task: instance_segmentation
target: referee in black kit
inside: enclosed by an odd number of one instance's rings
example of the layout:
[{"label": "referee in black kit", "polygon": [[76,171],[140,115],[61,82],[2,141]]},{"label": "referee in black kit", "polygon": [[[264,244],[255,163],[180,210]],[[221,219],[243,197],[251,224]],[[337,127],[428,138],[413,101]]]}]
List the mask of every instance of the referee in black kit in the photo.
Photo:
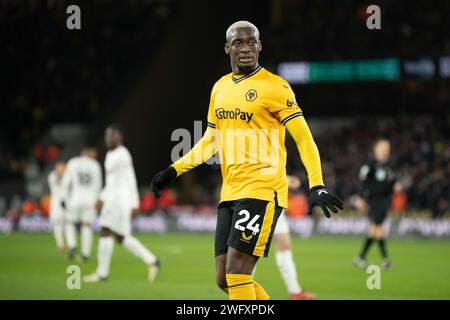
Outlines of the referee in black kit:
[{"label": "referee in black kit", "polygon": [[389,140],[383,139],[378,139],[374,145],[374,159],[361,167],[359,177],[362,183],[362,193],[363,197],[359,197],[355,203],[356,208],[360,210],[368,209],[369,222],[368,235],[364,242],[361,253],[354,260],[354,264],[361,269],[366,269],[368,265],[365,257],[370,247],[374,241],[378,242],[383,259],[383,269],[386,270],[390,268],[391,264],[387,253],[385,236],[383,227],[383,223],[390,207],[392,193],[395,181],[395,174],[389,162],[391,148]]}]

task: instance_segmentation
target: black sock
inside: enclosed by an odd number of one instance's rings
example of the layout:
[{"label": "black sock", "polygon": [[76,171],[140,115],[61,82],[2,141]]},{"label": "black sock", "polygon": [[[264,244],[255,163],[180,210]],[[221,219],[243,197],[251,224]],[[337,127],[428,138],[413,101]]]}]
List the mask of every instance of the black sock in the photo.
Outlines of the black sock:
[{"label": "black sock", "polygon": [[365,257],[374,239],[369,237],[365,240],[363,248],[359,256],[360,256],[361,259],[365,259]]},{"label": "black sock", "polygon": [[379,239],[378,242],[380,249],[382,255],[385,260],[386,258],[387,260],[388,256],[386,248],[386,244],[384,239]]}]

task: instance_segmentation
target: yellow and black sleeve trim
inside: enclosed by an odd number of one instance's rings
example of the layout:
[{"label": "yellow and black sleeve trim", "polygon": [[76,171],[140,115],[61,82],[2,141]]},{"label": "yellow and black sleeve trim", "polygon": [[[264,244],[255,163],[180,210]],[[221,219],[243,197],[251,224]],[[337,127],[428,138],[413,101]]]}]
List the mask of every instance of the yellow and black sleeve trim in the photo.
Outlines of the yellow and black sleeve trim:
[{"label": "yellow and black sleeve trim", "polygon": [[302,116],[303,116],[303,113],[301,112],[297,112],[293,114],[292,114],[281,121],[284,126],[289,120],[290,120],[297,117]]},{"label": "yellow and black sleeve trim", "polygon": [[210,122],[207,122],[207,126],[215,129],[216,127],[216,125]]}]

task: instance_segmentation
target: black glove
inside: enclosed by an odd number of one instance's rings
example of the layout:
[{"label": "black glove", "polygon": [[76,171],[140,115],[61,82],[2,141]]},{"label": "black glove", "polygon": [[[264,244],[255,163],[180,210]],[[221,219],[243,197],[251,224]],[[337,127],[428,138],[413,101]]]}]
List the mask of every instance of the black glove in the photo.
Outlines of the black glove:
[{"label": "black glove", "polygon": [[177,171],[171,166],[166,169],[158,173],[153,179],[151,183],[151,187],[154,194],[158,199],[161,195],[161,191],[174,180],[177,176]]},{"label": "black glove", "polygon": [[327,218],[330,218],[330,214],[328,208],[335,213],[338,212],[337,208],[343,211],[343,204],[342,200],[338,197],[332,194],[323,186],[317,186],[310,188],[309,203],[310,211],[316,205],[322,208],[323,212]]},{"label": "black glove", "polygon": [[61,207],[64,209],[66,209],[66,205],[64,200],[60,202]]}]

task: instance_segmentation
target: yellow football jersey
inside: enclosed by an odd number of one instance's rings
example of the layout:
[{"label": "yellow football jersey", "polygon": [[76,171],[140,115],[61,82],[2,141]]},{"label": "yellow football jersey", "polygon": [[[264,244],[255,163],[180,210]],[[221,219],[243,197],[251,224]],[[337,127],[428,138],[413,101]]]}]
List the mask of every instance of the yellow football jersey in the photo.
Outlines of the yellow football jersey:
[{"label": "yellow football jersey", "polygon": [[220,158],[223,181],[220,202],[245,198],[252,198],[270,201],[277,195],[278,205],[287,209],[287,199],[288,191],[286,173],[285,124],[291,119],[302,116],[302,112],[296,101],[294,92],[285,80],[259,66],[254,72],[238,78],[231,73],[224,76],[216,82],[212,90],[207,120],[209,127],[215,129],[217,150]]}]

